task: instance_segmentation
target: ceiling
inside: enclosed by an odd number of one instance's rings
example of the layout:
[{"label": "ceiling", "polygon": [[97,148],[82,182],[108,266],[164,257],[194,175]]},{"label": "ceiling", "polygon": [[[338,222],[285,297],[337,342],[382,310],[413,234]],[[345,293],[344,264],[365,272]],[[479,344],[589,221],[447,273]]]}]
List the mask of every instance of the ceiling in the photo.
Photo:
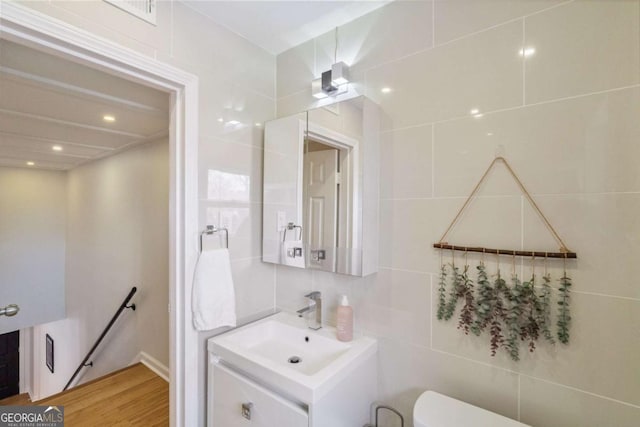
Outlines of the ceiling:
[{"label": "ceiling", "polygon": [[[169,95],[164,93],[64,59],[46,54],[5,40],[0,40],[0,166],[11,167],[28,167],[55,170],[67,170],[89,161],[107,156],[139,144],[145,143],[167,135],[169,123]],[[104,120],[104,116],[111,116],[116,120],[109,122]]]},{"label": "ceiling", "polygon": [[329,1],[323,0],[289,1],[227,1],[181,0],[193,9],[205,15],[217,23],[240,35],[271,53],[276,55],[288,49],[320,35],[389,3],[392,0]]}]

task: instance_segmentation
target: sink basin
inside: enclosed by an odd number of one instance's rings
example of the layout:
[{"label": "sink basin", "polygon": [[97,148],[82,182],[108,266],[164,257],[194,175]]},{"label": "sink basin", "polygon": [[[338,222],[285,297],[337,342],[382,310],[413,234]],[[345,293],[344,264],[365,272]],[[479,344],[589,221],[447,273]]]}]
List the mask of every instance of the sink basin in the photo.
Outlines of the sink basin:
[{"label": "sink basin", "polygon": [[311,375],[315,374],[349,351],[350,345],[325,336],[319,333],[284,323],[282,317],[276,319],[270,319],[229,335],[225,341],[247,352],[270,361],[282,368],[288,368],[306,375]]},{"label": "sink basin", "polygon": [[212,357],[219,358],[223,363],[231,365],[263,383],[295,400],[310,404],[318,400],[339,382],[377,351],[377,343],[374,339],[364,336],[354,337],[353,341],[346,343],[337,341],[335,327],[324,327],[316,332],[308,328],[305,320],[289,313],[279,313],[264,319],[213,338],[209,340],[208,347]]}]

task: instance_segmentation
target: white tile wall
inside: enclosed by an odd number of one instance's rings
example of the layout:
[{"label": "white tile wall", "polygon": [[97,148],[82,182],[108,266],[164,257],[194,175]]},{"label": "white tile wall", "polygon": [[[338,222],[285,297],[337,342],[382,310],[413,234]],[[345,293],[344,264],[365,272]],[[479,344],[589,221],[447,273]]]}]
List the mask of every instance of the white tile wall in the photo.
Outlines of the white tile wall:
[{"label": "white tile wall", "polygon": [[[516,21],[479,33],[473,37],[464,38],[443,46],[439,46],[371,69],[366,72],[366,94],[380,104],[391,120],[385,127],[394,129],[469,115],[470,111],[477,109],[481,112],[493,111],[522,105],[522,90],[523,84],[522,61],[518,53],[522,45],[523,22]],[[392,91],[387,94],[381,93],[382,87],[389,87]]]},{"label": "white tile wall", "polygon": [[[337,293],[348,293],[355,310],[357,328],[380,338],[379,362],[381,399],[399,408],[409,420],[414,401],[424,389],[440,391],[535,426],[640,426],[638,375],[640,296],[636,282],[640,252],[638,223],[640,180],[638,173],[640,125],[640,2],[636,0],[539,0],[440,0],[417,2],[396,2],[339,28],[338,60],[352,61],[357,87],[379,102],[386,116],[381,151],[380,271],[376,276],[359,279],[277,267],[277,304],[288,311],[304,305],[303,293],[318,288],[326,295],[325,319],[333,319]],[[504,153],[558,231],[580,258],[566,265],[574,280],[572,337],[569,346],[540,344],[535,353],[522,352],[522,362],[514,363],[506,355],[490,356],[486,339],[463,335],[452,323],[439,323],[432,314],[441,255],[432,248],[498,150]],[[556,250],[557,246],[501,165],[492,174],[449,239],[463,244]],[[334,35],[332,31],[278,56],[278,116],[286,115],[314,106],[309,90],[310,78],[329,66]],[[501,259],[500,269],[508,273],[531,274],[531,260]],[[561,261],[548,261],[548,268],[557,278],[563,267]],[[495,256],[486,258],[491,272],[496,270]],[[523,57],[519,50],[534,47],[535,54]],[[474,266],[482,255],[469,255],[469,262]],[[384,85],[394,89],[388,95],[379,92]],[[470,115],[472,108],[480,109],[481,118]],[[544,264],[538,259],[535,270],[540,273]]]},{"label": "white tile wall", "polygon": [[[200,227],[204,229],[205,224],[220,218],[224,221],[229,221],[231,230],[229,238],[233,272],[237,295],[238,315],[242,316],[272,307],[275,295],[273,266],[261,263],[262,163],[262,124],[275,116],[275,57],[189,8],[179,1],[157,1],[157,26],[150,25],[100,0],[80,1],[56,1],[28,1],[22,3],[50,16],[111,40],[148,56],[173,65],[198,76],[200,84],[200,142],[199,147]],[[204,426],[205,390],[205,341],[209,334],[203,333],[197,351],[200,357],[201,423]],[[238,192],[209,192],[210,187],[228,179],[249,185],[247,190]],[[218,118],[241,121],[241,125],[231,126],[219,122]]]},{"label": "white tile wall", "polygon": [[639,6],[637,1],[629,0],[605,1],[583,0],[574,2],[526,18],[525,47],[535,47],[537,53],[526,61],[527,88],[526,93],[527,102],[531,103],[638,84],[640,80],[640,30],[638,26]]}]

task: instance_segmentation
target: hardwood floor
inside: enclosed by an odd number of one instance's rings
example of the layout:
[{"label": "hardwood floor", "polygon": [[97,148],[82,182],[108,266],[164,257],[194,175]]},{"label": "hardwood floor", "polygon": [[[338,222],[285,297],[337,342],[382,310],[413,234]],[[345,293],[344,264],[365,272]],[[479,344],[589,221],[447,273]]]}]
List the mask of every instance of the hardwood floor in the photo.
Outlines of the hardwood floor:
[{"label": "hardwood floor", "polygon": [[69,390],[34,403],[40,405],[63,405],[65,414],[65,426],[69,427],[102,426],[139,426],[149,427],[169,425],[169,384],[145,366],[139,363]]},{"label": "hardwood floor", "polygon": [[30,398],[27,393],[17,395],[13,396],[0,400],[0,406],[5,406],[14,405],[19,406],[24,405],[28,405],[32,403]]}]

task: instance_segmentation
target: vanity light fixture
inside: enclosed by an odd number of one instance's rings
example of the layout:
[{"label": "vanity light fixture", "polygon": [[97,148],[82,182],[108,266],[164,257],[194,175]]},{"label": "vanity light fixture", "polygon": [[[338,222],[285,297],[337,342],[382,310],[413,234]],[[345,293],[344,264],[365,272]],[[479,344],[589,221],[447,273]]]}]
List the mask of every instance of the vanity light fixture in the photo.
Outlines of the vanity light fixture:
[{"label": "vanity light fixture", "polygon": [[328,97],[329,95],[322,90],[322,80],[321,78],[317,78],[312,81],[312,96],[317,99],[323,99]]},{"label": "vanity light fixture", "polygon": [[[348,67],[342,61],[341,63],[333,65],[331,70],[328,70],[322,73],[321,77],[312,81],[312,95],[318,99],[322,99],[331,96],[333,97],[348,92],[348,80],[346,76],[348,75]],[[334,78],[333,68],[336,66],[339,71],[338,77]],[[346,82],[339,84],[337,82]]]},{"label": "vanity light fixture", "polygon": [[350,83],[349,82],[349,67],[345,63],[341,61],[333,64],[331,68],[331,78],[332,84],[336,87]]},{"label": "vanity light fixture", "polygon": [[349,68],[347,64],[341,61],[337,62],[338,35],[337,37],[338,29],[336,26],[335,33],[335,41],[334,62],[331,67],[331,69],[323,72],[320,78],[314,79],[312,82],[312,96],[319,100],[331,96],[333,97],[348,92],[349,76]]}]

